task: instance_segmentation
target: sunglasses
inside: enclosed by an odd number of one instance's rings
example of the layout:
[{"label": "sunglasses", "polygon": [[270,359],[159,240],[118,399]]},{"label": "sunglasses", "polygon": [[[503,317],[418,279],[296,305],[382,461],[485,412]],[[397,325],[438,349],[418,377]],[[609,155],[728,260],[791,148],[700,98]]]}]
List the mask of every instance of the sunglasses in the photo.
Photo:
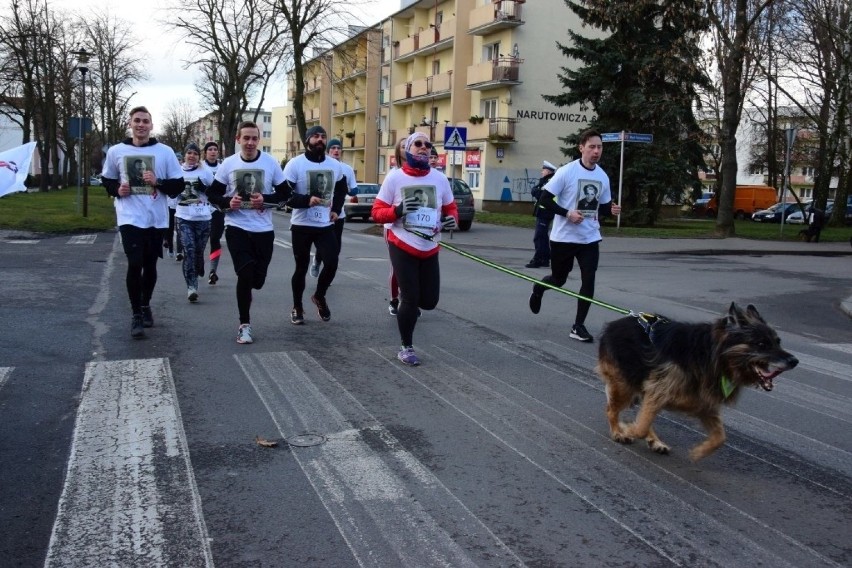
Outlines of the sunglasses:
[{"label": "sunglasses", "polygon": [[414,147],[420,148],[425,146],[427,149],[431,149],[433,146],[433,144],[429,142],[425,142],[421,140],[417,140],[413,142]]}]

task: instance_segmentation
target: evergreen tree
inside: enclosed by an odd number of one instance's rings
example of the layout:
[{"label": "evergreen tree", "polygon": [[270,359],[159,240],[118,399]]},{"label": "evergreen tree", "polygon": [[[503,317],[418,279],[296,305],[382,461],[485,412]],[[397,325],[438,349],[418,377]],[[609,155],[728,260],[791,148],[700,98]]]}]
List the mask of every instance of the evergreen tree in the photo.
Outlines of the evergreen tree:
[{"label": "evergreen tree", "polygon": [[[571,45],[557,44],[565,56],[583,62],[583,66],[575,70],[563,67],[559,77],[566,91],[556,95],[544,95],[544,99],[559,106],[580,105],[593,108],[595,115],[589,126],[601,132],[633,132],[654,134],[653,144],[625,143],[625,151],[622,199],[627,222],[654,224],[666,197],[679,204],[688,188],[699,189],[698,171],[705,168],[702,132],[697,123],[693,107],[697,100],[696,87],[706,81],[698,66],[699,39],[708,26],[701,0],[633,0],[629,2],[612,2],[608,0],[584,0],[580,3],[566,0],[566,4],[581,18],[585,25],[599,30],[597,37],[589,37],[568,29]],[[617,200],[620,148],[619,143],[606,144],[601,164],[612,180],[613,200]],[[573,152],[578,138],[578,132],[561,140],[569,146],[563,153]]]}]

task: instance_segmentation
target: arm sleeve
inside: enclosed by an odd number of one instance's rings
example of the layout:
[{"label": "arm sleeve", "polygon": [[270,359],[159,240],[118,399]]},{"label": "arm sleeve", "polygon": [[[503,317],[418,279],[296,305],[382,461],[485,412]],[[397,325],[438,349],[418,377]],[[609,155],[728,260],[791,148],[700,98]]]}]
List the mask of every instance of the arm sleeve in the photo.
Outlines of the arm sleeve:
[{"label": "arm sleeve", "polygon": [[225,197],[225,193],[227,189],[226,185],[217,179],[216,178],[207,190],[208,201],[213,204],[224,210],[230,208],[230,199]]},{"label": "arm sleeve", "polygon": [[568,213],[568,210],[563,208],[556,203],[554,195],[546,190],[542,190],[540,201],[541,206],[557,215],[564,216]]},{"label": "arm sleeve", "polygon": [[606,217],[611,217],[612,215],[611,206],[612,208],[612,201],[611,201],[604,204],[600,204],[598,208],[599,216]]},{"label": "arm sleeve", "polygon": [[443,205],[441,210],[442,214],[442,217],[451,216],[455,218],[457,223],[459,219],[457,204],[454,200],[447,204]]},{"label": "arm sleeve", "polygon": [[185,188],[185,183],[183,177],[178,178],[171,178],[161,181],[158,188],[169,197],[174,198],[180,195]]},{"label": "arm sleeve", "polygon": [[294,209],[306,208],[310,207],[310,195],[306,194],[300,194],[295,191],[295,183],[287,179],[284,183],[286,183],[290,189],[290,196],[287,202],[288,206]]},{"label": "arm sleeve", "polygon": [[106,190],[107,194],[113,197],[120,198],[118,194],[118,189],[120,185],[119,180],[115,179],[108,178],[102,177],[102,184]]},{"label": "arm sleeve", "polygon": [[268,194],[264,194],[263,197],[265,203],[278,204],[284,203],[288,201],[292,194],[292,189],[290,185],[287,181],[283,181],[273,187],[275,193]]},{"label": "arm sleeve", "polygon": [[393,205],[385,202],[377,198],[374,202],[371,212],[374,222],[379,224],[392,223],[398,218]]}]

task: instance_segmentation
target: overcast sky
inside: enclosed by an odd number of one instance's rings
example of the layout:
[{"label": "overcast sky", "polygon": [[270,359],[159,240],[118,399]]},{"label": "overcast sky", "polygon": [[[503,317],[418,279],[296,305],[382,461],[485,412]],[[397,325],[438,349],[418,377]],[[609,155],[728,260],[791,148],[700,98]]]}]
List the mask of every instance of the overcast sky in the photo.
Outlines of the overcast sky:
[{"label": "overcast sky", "polygon": [[[189,50],[175,37],[167,33],[157,22],[167,17],[170,11],[167,7],[175,4],[179,0],[134,0],[124,3],[119,3],[112,0],[54,0],[54,7],[71,10],[84,16],[91,9],[101,12],[109,11],[118,17],[131,22],[138,38],[142,40],[137,50],[144,50],[143,58],[147,60],[147,71],[150,79],[135,86],[137,93],[132,100],[134,105],[144,104],[151,110],[156,130],[164,116],[171,101],[183,99],[199,106],[199,116],[203,115],[198,94],[194,91],[195,78],[192,71],[184,71],[182,62],[189,58]],[[365,17],[366,23],[374,23],[400,10],[400,0],[369,0],[369,16]],[[262,107],[266,110],[286,104],[286,90],[283,83],[275,85],[267,95]]]}]

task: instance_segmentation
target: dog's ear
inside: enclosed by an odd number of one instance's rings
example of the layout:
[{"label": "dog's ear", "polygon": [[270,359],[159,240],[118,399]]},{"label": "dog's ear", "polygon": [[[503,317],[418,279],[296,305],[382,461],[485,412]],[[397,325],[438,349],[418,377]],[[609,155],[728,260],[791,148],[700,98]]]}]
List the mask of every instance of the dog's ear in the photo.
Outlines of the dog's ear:
[{"label": "dog's ear", "polygon": [[759,313],[755,306],[751,304],[749,304],[746,309],[746,314],[749,319],[756,320],[761,321],[759,322],[764,322],[763,318]]},{"label": "dog's ear", "polygon": [[732,302],[727,315],[726,322],[727,326],[738,326],[745,319],[745,315],[735,302]]}]

